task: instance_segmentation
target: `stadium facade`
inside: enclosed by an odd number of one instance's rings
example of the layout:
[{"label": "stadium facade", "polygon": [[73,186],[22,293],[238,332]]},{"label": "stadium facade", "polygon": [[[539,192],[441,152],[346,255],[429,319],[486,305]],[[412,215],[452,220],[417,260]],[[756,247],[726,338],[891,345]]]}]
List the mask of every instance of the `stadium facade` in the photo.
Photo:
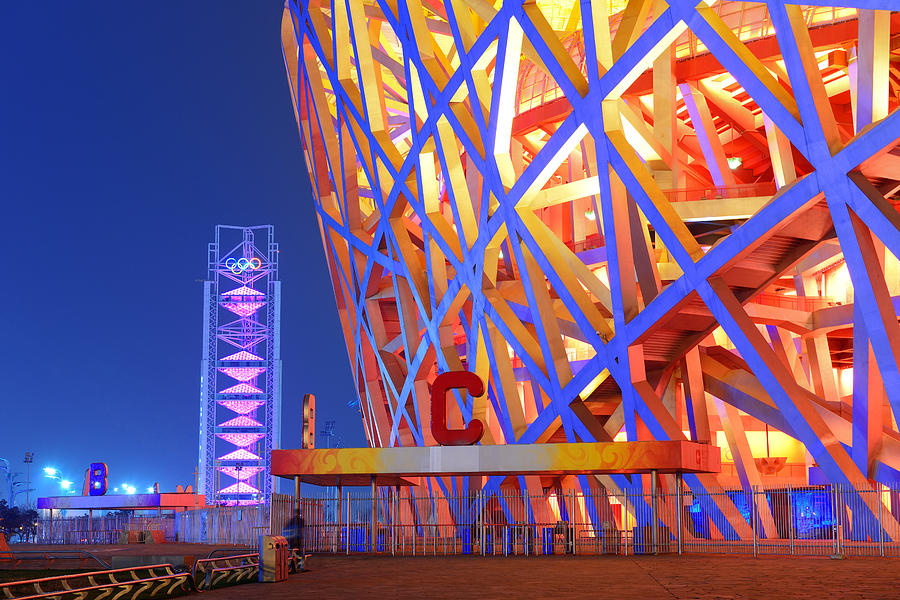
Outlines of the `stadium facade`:
[{"label": "stadium facade", "polygon": [[[718,1],[609,0],[514,2],[467,0],[388,2],[288,0],[281,28],[285,65],[367,437],[373,447],[431,445],[429,386],[439,372],[469,370],[487,382],[484,397],[456,396],[449,419],[459,426],[476,417],[486,425],[482,444],[684,439],[718,445],[724,454],[722,474],[684,475],[684,485],[695,494],[825,484],[857,489],[864,510],[882,513],[879,490],[900,479],[900,335],[894,302],[900,291],[900,218],[894,205],[900,184],[897,49],[900,24],[899,3],[846,0],[838,6]],[[533,477],[447,478],[436,483],[447,494],[517,488],[535,495],[647,487],[646,478],[583,475],[552,482]],[[716,501],[724,513],[732,498],[724,493]]]}]

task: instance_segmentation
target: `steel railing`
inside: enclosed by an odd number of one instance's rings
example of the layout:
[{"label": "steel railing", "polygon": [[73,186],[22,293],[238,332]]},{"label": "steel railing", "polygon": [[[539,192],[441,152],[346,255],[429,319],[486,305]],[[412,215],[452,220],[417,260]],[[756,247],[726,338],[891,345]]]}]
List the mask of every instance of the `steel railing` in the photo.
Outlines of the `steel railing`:
[{"label": "steel railing", "polygon": [[[629,486],[609,491],[598,484],[590,495],[553,487],[522,492],[504,489],[460,494],[422,493],[421,488],[381,488],[375,498],[365,493],[345,493],[338,496],[332,488],[321,497],[296,499],[287,495],[273,494],[270,504],[250,507],[217,507],[179,513],[175,521],[178,541],[241,545],[256,549],[260,534],[284,535],[304,553],[354,553],[373,552],[398,555],[440,555],[463,554],[496,555],[698,553],[703,554],[854,556],[900,557],[900,490],[881,485],[863,491],[841,486],[774,486],[744,490],[710,490],[678,484],[675,476],[661,476],[655,493],[650,489],[648,476],[634,476]],[[91,540],[107,534],[95,528],[90,531]],[[69,529],[77,539],[79,529]]]},{"label": "steel railing", "polygon": [[764,489],[713,491],[675,489],[671,478],[655,495],[640,489],[586,494],[550,490],[542,493],[480,492],[462,496],[420,495],[403,489],[385,488],[373,499],[370,495],[355,493],[297,500],[285,495],[272,502],[271,533],[287,535],[307,553],[380,553],[398,555],[439,555],[646,554],[669,553],[761,555],[900,556],[900,491],[879,485],[877,489],[859,490],[837,486],[780,487]]}]

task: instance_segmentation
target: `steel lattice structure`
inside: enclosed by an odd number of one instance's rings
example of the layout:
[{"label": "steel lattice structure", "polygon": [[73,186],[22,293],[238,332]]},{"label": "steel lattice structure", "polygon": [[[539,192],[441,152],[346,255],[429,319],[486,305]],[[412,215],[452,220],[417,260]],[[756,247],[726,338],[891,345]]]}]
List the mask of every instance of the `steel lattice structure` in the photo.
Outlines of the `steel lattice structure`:
[{"label": "steel lattice structure", "polygon": [[[477,417],[487,424],[486,444],[689,438],[721,445],[728,466],[720,476],[685,476],[685,483],[696,492],[825,481],[871,491],[877,482],[900,481],[900,441],[895,420],[900,406],[900,338],[894,302],[899,293],[900,219],[891,199],[900,185],[898,77],[891,65],[900,30],[896,1],[846,0],[836,7],[814,4],[629,0],[447,1],[289,0],[281,26],[285,63],[368,439],[373,446],[430,445],[428,387],[439,371],[468,369],[489,383],[483,398],[456,397],[457,423]],[[530,490],[643,489],[647,477],[579,477],[558,481],[485,479],[484,491],[512,484]],[[725,512],[726,536],[748,539],[749,529],[724,495],[711,509]],[[468,480],[431,482],[452,495],[465,492]],[[874,514],[877,495],[869,494],[858,503]],[[762,506],[758,515],[767,529],[773,520]]]},{"label": "steel lattice structure", "polygon": [[279,446],[281,403],[280,313],[281,293],[278,272],[278,244],[274,242],[274,226],[241,227],[218,225],[214,242],[208,248],[208,278],[204,283],[204,356],[201,367],[201,417],[199,469],[199,493],[207,494],[207,501],[231,505],[267,502],[273,489],[271,473],[270,451]]}]

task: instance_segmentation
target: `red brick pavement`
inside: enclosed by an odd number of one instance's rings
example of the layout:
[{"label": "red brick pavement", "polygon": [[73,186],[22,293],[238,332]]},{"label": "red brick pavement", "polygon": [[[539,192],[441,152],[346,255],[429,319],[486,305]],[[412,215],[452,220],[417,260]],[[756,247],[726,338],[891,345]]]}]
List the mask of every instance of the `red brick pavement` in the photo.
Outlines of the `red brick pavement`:
[{"label": "red brick pavement", "polygon": [[317,599],[346,598],[427,599],[492,598],[555,598],[739,599],[796,598],[848,599],[900,598],[899,562],[891,559],[759,558],[686,556],[632,557],[482,557],[466,556],[434,557],[316,556],[310,559],[307,572],[291,576],[288,582],[273,584],[248,584],[206,592],[204,600],[233,600],[313,598]]}]

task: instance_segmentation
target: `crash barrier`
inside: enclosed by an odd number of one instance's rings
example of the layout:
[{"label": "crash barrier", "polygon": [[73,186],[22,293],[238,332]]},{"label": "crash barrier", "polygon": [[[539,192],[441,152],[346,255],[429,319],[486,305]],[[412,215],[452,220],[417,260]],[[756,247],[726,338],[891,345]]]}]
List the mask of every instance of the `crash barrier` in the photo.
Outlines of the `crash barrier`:
[{"label": "crash barrier", "polygon": [[196,561],[192,567],[191,576],[197,590],[207,590],[221,586],[238,584],[257,580],[259,576],[259,555],[254,553],[202,559]]},{"label": "crash barrier", "polygon": [[[216,557],[211,555],[228,550],[215,550],[210,553],[210,557],[196,561],[192,569],[192,577],[196,587],[200,591],[226,585],[264,580],[260,572],[260,561],[263,545],[260,552]],[[266,558],[271,561],[283,561],[280,565],[272,564],[272,572],[278,571],[278,578],[272,577],[264,581],[281,581],[286,579],[286,573],[304,572],[306,561],[312,556],[286,547],[286,541],[282,536],[278,543],[278,553],[266,554]],[[261,536],[266,540],[277,536]],[[267,552],[276,548],[267,549]],[[265,546],[270,545],[265,541]]]},{"label": "crash barrier", "polygon": [[9,599],[26,600],[42,598],[52,598],[56,599],[71,598],[85,599],[92,598],[114,598],[118,600],[136,600],[140,598],[151,597],[158,598],[187,593],[196,590],[190,573],[176,572],[171,564],[154,565],[76,574],[13,582],[0,585],[0,597]]},{"label": "crash barrier", "polygon": [[290,560],[290,573],[296,573],[306,571],[306,563],[309,558],[311,558],[312,554],[302,552],[298,549],[292,549]]},{"label": "crash barrier", "polygon": [[865,490],[830,485],[741,490],[708,491],[685,484],[679,489],[674,476],[661,476],[657,493],[646,493],[643,486],[650,487],[646,476],[632,476],[631,486],[616,492],[603,490],[587,495],[550,487],[541,493],[476,492],[466,495],[417,494],[410,488],[382,487],[374,499],[370,494],[345,494],[299,500],[282,494],[272,498],[272,531],[289,531],[304,553],[378,553],[408,555],[477,554],[490,555],[613,554],[624,555],[670,553],[760,555],[880,556],[900,558],[900,489],[880,484]]}]

